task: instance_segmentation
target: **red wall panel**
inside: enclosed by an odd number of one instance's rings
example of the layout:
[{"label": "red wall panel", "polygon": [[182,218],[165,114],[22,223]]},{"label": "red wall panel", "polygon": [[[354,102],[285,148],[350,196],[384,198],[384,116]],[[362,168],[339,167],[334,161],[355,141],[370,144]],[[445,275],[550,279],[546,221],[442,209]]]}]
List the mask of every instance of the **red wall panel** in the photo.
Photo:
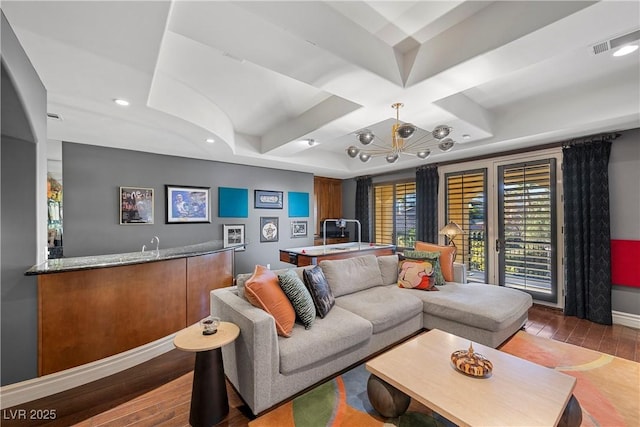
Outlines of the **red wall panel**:
[{"label": "red wall panel", "polygon": [[640,240],[611,240],[611,262],[612,284],[617,285],[636,287],[640,287]]}]

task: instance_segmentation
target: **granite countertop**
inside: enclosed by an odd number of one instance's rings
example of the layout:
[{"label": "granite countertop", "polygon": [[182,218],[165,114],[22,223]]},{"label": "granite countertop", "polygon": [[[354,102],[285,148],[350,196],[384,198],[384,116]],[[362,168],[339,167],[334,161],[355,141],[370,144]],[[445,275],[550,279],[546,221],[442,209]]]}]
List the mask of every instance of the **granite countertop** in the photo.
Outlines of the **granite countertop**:
[{"label": "granite countertop", "polygon": [[186,246],[157,250],[148,250],[144,252],[137,252],[79,257],[51,259],[39,264],[35,265],[25,272],[25,275],[34,275],[110,267],[136,264],[188,257],[197,256],[227,250],[233,250],[233,248],[224,248],[223,241],[219,240]]}]

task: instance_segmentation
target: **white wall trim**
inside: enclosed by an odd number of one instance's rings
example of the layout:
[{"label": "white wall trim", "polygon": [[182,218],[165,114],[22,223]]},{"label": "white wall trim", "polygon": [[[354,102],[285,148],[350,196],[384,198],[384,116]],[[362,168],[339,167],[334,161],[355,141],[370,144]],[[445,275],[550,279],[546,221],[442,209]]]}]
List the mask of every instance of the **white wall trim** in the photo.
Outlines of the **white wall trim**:
[{"label": "white wall trim", "polygon": [[640,329],[640,315],[633,314],[616,311],[612,311],[613,323],[637,329]]},{"label": "white wall trim", "polygon": [[114,374],[147,361],[174,349],[173,340],[176,334],[173,334],[142,346],[93,362],[44,376],[5,386],[0,387],[0,409],[8,408],[61,392]]}]

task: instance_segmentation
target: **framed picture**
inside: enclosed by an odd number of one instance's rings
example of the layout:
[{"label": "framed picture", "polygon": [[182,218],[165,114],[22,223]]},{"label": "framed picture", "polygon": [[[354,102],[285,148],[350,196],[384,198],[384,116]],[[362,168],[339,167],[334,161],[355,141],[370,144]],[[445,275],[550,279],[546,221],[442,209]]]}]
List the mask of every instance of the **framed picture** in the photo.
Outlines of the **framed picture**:
[{"label": "framed picture", "polygon": [[244,251],[245,237],[245,224],[233,224],[229,225],[225,224],[223,226],[223,248],[238,246],[234,251]]},{"label": "framed picture", "polygon": [[278,217],[260,217],[260,242],[277,242],[279,237]]},{"label": "framed picture", "polygon": [[277,191],[255,190],[254,193],[254,199],[255,197],[254,206],[255,208],[270,209],[283,209],[283,191]]},{"label": "framed picture", "polygon": [[307,221],[291,221],[291,238],[307,237]]},{"label": "framed picture", "polygon": [[166,189],[167,223],[210,223],[210,210],[209,187],[190,187],[166,185]]},{"label": "framed picture", "polygon": [[154,191],[152,188],[130,187],[120,187],[119,208],[119,222],[121,225],[126,224],[154,224]]}]

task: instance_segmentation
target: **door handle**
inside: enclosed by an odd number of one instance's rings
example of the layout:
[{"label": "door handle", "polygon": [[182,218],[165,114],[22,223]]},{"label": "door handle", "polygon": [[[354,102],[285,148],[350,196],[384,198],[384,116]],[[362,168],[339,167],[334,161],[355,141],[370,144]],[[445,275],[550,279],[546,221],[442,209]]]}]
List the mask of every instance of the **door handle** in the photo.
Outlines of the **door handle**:
[{"label": "door handle", "polygon": [[504,239],[496,239],[495,248],[496,252],[498,253],[502,250]]}]

